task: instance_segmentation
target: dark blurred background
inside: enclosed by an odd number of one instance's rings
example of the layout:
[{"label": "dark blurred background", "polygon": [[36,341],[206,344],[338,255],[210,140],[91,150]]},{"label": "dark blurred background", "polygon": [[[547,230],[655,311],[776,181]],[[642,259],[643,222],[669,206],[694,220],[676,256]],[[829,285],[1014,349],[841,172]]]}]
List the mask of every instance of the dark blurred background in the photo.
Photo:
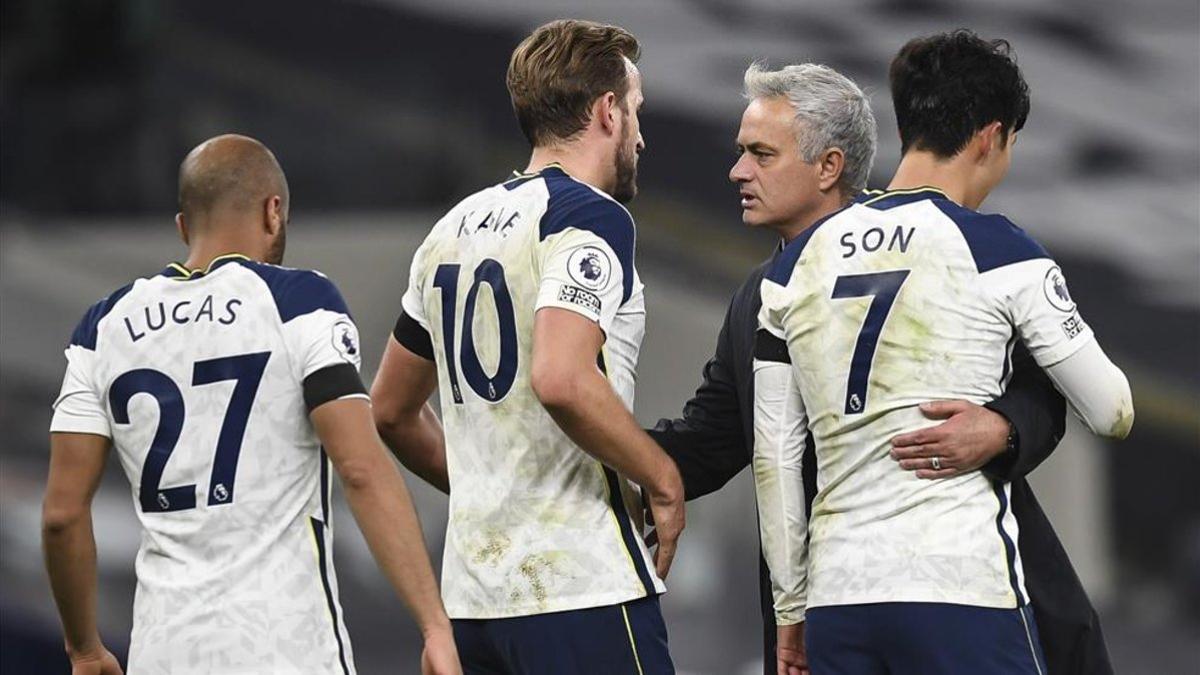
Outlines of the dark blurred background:
[{"label": "dark blurred background", "polygon": [[[63,673],[61,639],[39,552],[39,510],[46,469],[46,429],[64,365],[61,350],[84,308],[108,292],[185,254],[174,233],[176,167],[187,150],[211,135],[234,131],[259,137],[276,152],[290,179],[293,201],[288,264],[321,268],[341,285],[363,329],[366,377],[372,376],[405,285],[411,254],[435,219],[459,199],[525,165],[528,150],[513,119],[503,80],[510,51],[532,27],[570,15],[621,24],[641,38],[646,102],[640,196],[631,208],[639,224],[638,265],[648,288],[648,332],[641,359],[637,414],[645,423],[679,412],[712,349],[729,294],[772,246],[770,237],[744,230],[728,175],[741,110],[740,77],[750,60],[827,62],[870,91],[881,131],[873,186],[884,187],[900,152],[885,78],[889,58],[909,37],[963,26],[1010,41],[1033,92],[1033,109],[1008,177],[984,208],[1003,212],[1048,246],[1066,272],[1083,314],[1133,384],[1137,418],[1133,435],[1120,445],[1097,441],[1078,425],[1032,480],[1102,615],[1117,670],[1123,673],[1193,672],[1200,659],[1200,143],[1200,7],[1195,0],[953,0],[619,0],[604,2],[532,0],[184,1],[124,0],[5,0],[0,6],[0,588],[0,668],[6,673]],[[664,606],[680,673],[761,673],[752,482],[743,474],[721,492],[694,503]],[[360,673],[416,672],[417,633],[380,575],[345,508],[341,508],[335,558]],[[127,647],[139,532],[126,482],[114,461],[96,502],[102,633],[114,650]],[[410,475],[431,548],[439,560],[446,501]]]}]

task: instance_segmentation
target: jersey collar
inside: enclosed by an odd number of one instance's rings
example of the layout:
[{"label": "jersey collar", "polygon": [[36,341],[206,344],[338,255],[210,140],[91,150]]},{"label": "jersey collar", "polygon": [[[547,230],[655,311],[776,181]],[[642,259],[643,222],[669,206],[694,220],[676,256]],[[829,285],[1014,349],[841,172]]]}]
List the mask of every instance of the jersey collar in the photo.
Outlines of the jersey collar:
[{"label": "jersey collar", "polygon": [[200,278],[226,264],[238,261],[250,261],[249,257],[239,253],[229,253],[214,258],[204,270],[190,270],[178,262],[172,262],[161,272],[162,276],[182,281]]},{"label": "jersey collar", "polygon": [[548,170],[552,169],[565,174],[565,170],[559,162],[551,162],[535,172],[521,172],[514,170],[509,178],[511,180],[535,177]]},{"label": "jersey collar", "polygon": [[898,206],[928,199],[949,199],[945,192],[932,186],[921,186],[915,188],[885,191],[875,190],[864,190],[853,202],[881,210],[886,210]]}]

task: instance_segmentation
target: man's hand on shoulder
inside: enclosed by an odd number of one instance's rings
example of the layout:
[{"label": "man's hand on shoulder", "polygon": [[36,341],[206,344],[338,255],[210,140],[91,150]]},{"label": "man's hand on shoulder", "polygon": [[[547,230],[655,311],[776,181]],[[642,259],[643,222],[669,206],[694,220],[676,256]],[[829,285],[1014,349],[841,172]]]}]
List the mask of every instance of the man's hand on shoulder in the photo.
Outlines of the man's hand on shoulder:
[{"label": "man's hand on shoulder", "polygon": [[977,470],[1007,449],[1010,427],[1008,420],[998,413],[987,408],[962,400],[925,402],[919,407],[927,418],[946,420],[936,426],[897,436],[892,439],[891,455],[905,471],[915,471],[918,478],[928,479],[949,478]]}]

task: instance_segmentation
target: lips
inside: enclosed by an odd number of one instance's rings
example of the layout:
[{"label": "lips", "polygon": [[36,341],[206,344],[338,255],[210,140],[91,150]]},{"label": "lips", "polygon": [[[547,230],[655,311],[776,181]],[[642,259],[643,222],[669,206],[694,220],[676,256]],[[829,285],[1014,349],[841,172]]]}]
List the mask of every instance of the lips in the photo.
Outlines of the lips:
[{"label": "lips", "polygon": [[751,208],[757,198],[754,194],[746,191],[740,191],[741,205],[743,209]]}]

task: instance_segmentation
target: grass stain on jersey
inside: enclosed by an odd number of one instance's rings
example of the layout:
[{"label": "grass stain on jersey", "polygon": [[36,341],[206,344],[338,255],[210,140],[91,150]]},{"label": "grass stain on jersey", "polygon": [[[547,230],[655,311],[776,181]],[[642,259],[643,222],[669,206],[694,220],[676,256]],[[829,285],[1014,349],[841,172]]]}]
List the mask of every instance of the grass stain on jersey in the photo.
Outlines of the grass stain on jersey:
[{"label": "grass stain on jersey", "polygon": [[508,551],[511,545],[511,540],[502,533],[492,532],[488,534],[487,541],[484,546],[475,553],[473,560],[476,564],[496,566]]},{"label": "grass stain on jersey", "polygon": [[553,565],[545,556],[538,554],[533,554],[524,558],[518,568],[520,572],[530,586],[533,595],[539,605],[545,606],[547,598],[547,593],[543,576],[553,572]]},{"label": "grass stain on jersey", "polygon": [[1110,430],[1108,436],[1112,438],[1123,439],[1129,435],[1134,419],[1134,413],[1131,401],[1126,400],[1121,403],[1118,418]]}]

